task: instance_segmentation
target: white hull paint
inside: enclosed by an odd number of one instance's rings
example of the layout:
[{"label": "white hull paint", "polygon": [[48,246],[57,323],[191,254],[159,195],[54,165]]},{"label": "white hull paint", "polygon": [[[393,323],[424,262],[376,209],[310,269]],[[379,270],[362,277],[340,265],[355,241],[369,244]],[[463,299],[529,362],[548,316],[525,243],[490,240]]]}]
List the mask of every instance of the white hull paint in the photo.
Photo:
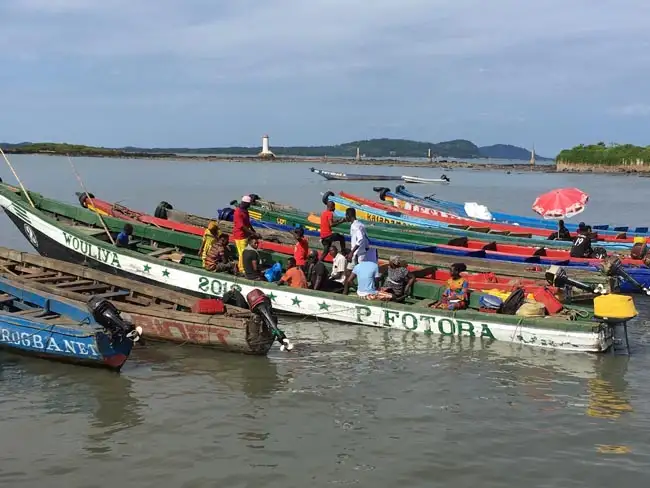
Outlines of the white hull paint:
[{"label": "white hull paint", "polygon": [[567,331],[557,328],[529,327],[489,320],[487,314],[471,313],[463,314],[457,318],[454,313],[387,302],[361,301],[355,298],[304,290],[296,291],[286,287],[280,287],[263,282],[252,282],[228,275],[211,273],[150,258],[86,236],[70,227],[68,232],[48,222],[32,211],[26,204],[18,206],[1,194],[0,204],[5,210],[24,222],[26,229],[33,228],[67,249],[84,257],[125,273],[192,292],[215,296],[220,296],[233,287],[239,288],[244,295],[256,288],[270,296],[275,309],[294,314],[372,327],[384,327],[422,333],[474,337],[523,344],[550,349],[584,352],[602,352],[612,345],[611,328],[589,328],[579,331]]},{"label": "white hull paint", "polygon": [[402,176],[401,178],[404,182],[411,183],[433,183],[447,185],[451,183],[447,180],[443,179],[424,178],[408,176]]}]

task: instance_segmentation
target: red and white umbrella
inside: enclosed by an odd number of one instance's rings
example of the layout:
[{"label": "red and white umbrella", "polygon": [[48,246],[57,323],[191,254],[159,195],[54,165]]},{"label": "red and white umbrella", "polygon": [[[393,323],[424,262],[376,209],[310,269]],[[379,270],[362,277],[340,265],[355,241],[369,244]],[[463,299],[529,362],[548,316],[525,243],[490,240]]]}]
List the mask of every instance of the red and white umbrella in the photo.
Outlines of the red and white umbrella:
[{"label": "red and white umbrella", "polygon": [[532,209],[539,214],[545,219],[555,219],[568,218],[583,212],[590,196],[577,188],[563,188],[553,190],[537,197],[533,204]]}]

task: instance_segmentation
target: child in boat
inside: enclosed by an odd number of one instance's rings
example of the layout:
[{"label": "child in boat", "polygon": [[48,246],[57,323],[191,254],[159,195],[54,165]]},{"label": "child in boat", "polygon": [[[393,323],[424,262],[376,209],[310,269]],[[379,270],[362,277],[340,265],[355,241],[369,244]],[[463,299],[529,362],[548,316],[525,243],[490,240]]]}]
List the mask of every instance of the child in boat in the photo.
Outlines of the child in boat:
[{"label": "child in boat", "polygon": [[469,301],[469,282],[459,274],[467,269],[464,263],[453,263],[450,269],[451,277],[447,282],[447,286],[442,295],[440,301],[434,303],[429,307],[434,308],[450,310],[461,310],[467,308]]},{"label": "child in boat", "polygon": [[303,271],[301,267],[297,265],[295,258],[289,258],[287,262],[287,270],[278,283],[280,285],[284,284],[288,284],[292,288],[308,288],[307,280]]},{"label": "child in boat", "polygon": [[116,238],[115,243],[117,247],[130,247],[130,237],[133,233],[134,229],[130,223],[126,223],[124,226],[122,231],[118,234]]}]

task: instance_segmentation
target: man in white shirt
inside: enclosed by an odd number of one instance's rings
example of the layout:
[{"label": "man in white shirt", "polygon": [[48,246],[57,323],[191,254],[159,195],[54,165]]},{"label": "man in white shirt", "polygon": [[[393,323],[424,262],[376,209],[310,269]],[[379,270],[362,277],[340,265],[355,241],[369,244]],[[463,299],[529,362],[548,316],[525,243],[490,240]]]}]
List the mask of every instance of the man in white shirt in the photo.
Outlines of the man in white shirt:
[{"label": "man in white shirt", "polygon": [[356,216],[356,212],[354,208],[348,208],[346,211],[346,219],[350,224],[351,250],[348,259],[350,264],[354,265],[365,260],[370,248],[370,245],[365,226],[361,221],[357,220]]},{"label": "man in white shirt", "polygon": [[333,244],[330,249],[330,254],[333,260],[332,271],[331,269],[330,279],[344,285],[346,278],[346,274],[347,260],[344,254],[338,251],[337,247]]}]

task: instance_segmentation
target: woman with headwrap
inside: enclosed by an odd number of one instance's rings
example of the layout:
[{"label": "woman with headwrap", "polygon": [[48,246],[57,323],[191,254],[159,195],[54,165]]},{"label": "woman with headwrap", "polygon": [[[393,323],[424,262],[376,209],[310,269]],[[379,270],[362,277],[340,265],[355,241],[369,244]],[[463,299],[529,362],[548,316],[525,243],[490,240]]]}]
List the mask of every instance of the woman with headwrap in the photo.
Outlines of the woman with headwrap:
[{"label": "woman with headwrap", "polygon": [[203,236],[201,246],[199,250],[199,254],[202,260],[202,264],[205,269],[206,266],[206,258],[210,249],[218,236],[220,232],[219,227],[217,221],[211,220],[205,230]]},{"label": "woman with headwrap", "polygon": [[382,291],[390,293],[393,298],[391,300],[398,301],[409,295],[415,281],[415,277],[408,269],[406,264],[399,256],[395,255],[390,257],[388,268],[384,276],[384,285]]},{"label": "woman with headwrap", "polygon": [[436,308],[450,310],[461,310],[467,308],[469,301],[469,282],[460,274],[467,269],[465,263],[453,263],[450,268],[451,276],[447,282],[447,287],[444,291],[439,301],[430,306]]}]

